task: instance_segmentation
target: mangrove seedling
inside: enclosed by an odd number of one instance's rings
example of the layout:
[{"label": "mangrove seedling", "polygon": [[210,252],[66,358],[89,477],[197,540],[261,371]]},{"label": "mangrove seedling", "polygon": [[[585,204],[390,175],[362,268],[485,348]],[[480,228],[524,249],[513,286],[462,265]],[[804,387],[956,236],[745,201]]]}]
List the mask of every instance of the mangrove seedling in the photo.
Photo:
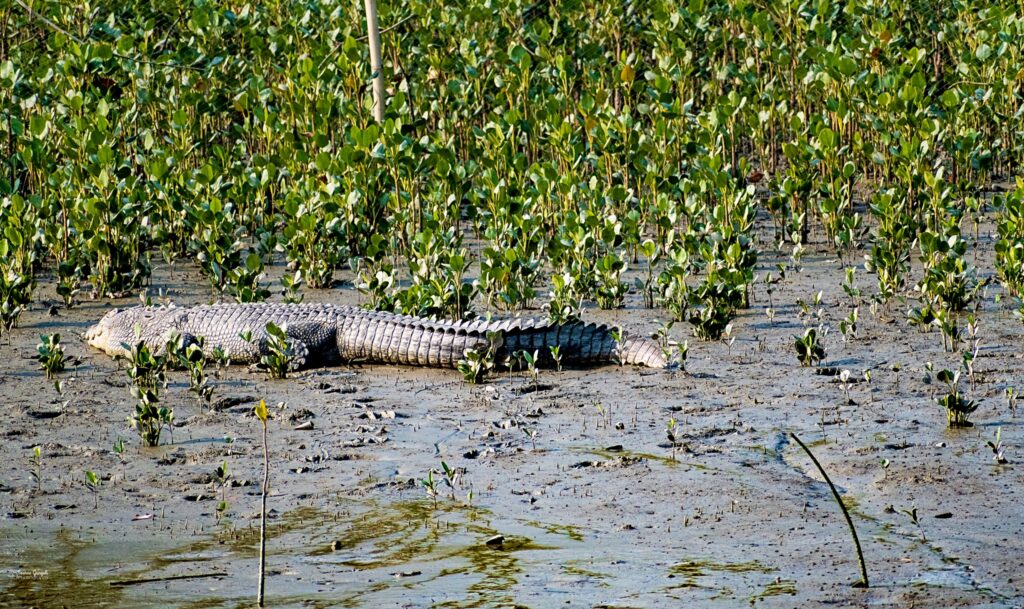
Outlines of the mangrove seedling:
[{"label": "mangrove seedling", "polygon": [[455,491],[458,487],[460,481],[464,472],[464,468],[451,468],[445,461],[441,461],[442,472],[445,484],[449,487],[451,499],[455,501]]},{"label": "mangrove seedling", "polygon": [[94,495],[94,509],[98,509],[98,494],[102,481],[92,470],[85,470],[85,487]]},{"label": "mangrove seedling", "polygon": [[214,477],[221,491],[221,499],[216,506],[217,518],[220,519],[226,511],[229,505],[226,499],[226,490],[228,486],[229,475],[226,460],[214,471]]},{"label": "mangrove seedling", "polygon": [[1006,388],[1005,393],[1007,404],[1011,412],[1011,416],[1016,419],[1016,405],[1018,397],[1015,388],[1011,386]]},{"label": "mangrove seedling", "polygon": [[993,460],[999,465],[1004,465],[1008,463],[1008,461],[1004,456],[1004,448],[1001,442],[1001,427],[997,427],[994,441],[987,441],[986,443],[993,453]]},{"label": "mangrove seedling", "polygon": [[849,369],[843,369],[840,373],[839,377],[842,384],[847,404],[849,404],[852,402],[850,398],[849,389],[849,384],[851,372]]},{"label": "mangrove seedling", "polygon": [[539,357],[539,351],[535,350],[531,353],[524,350],[521,353],[522,357],[525,362],[527,367],[527,371],[535,390],[536,390],[538,386],[539,371],[537,364]]},{"label": "mangrove seedling", "polygon": [[426,493],[433,501],[433,506],[435,510],[437,507],[437,497],[438,493],[437,486],[437,482],[434,478],[434,473],[435,471],[432,467],[428,472],[427,478],[419,480]]},{"label": "mangrove seedling", "polygon": [[825,358],[826,353],[824,349],[820,344],[818,340],[817,330],[814,328],[807,328],[802,337],[795,337],[794,345],[798,359],[803,367],[807,367],[816,365]]},{"label": "mangrove seedling", "polygon": [[125,467],[126,463],[126,455],[125,457],[126,445],[124,439],[119,437],[113,446],[112,449],[116,456],[117,456],[122,467],[122,480],[126,480],[126,471]]},{"label": "mangrove seedling", "polygon": [[548,348],[552,358],[556,366],[556,371],[561,372],[562,370],[562,355],[560,350],[560,346],[554,345],[556,346],[549,346]]},{"label": "mangrove seedling", "polygon": [[41,446],[35,446],[32,450],[29,460],[31,468],[30,473],[36,484],[36,489],[38,493],[41,493],[41,477],[42,455]]},{"label": "mangrove seedling", "polygon": [[672,451],[671,456],[672,460],[676,461],[676,452],[680,443],[677,436],[678,423],[674,417],[670,417],[665,429],[667,438],[671,446]]},{"label": "mangrove seedling", "polygon": [[968,420],[970,414],[977,410],[978,406],[976,401],[966,399],[960,392],[958,388],[961,371],[952,372],[946,368],[937,372],[937,379],[947,385],[947,393],[941,397],[936,398],[936,402],[945,408],[947,413],[948,427],[953,428],[972,427],[973,423]]},{"label": "mangrove seedling", "polygon": [[906,515],[910,518],[912,523],[917,527],[921,535],[922,541],[927,541],[924,531],[921,529],[921,525],[916,507],[912,507],[911,509],[900,509],[900,512]]},{"label": "mangrove seedling", "polygon": [[736,337],[732,333],[734,327],[732,323],[728,323],[723,332],[722,338],[726,341],[729,357],[731,357],[731,351],[732,347],[736,340]]},{"label": "mangrove seedling", "polygon": [[670,333],[675,321],[671,321],[659,325],[657,332],[652,338],[657,342],[661,349],[663,356],[670,366],[679,366],[677,367],[685,373],[685,366],[688,354],[688,340],[681,345],[671,337]]},{"label": "mangrove seedling", "polygon": [[685,373],[685,366],[688,353],[688,340],[681,345],[671,337],[670,332],[675,322],[670,320],[666,323],[660,324],[655,335],[651,338],[656,341],[660,347],[663,356],[670,367],[677,367]]},{"label": "mangrove seedling", "polygon": [[845,270],[845,280],[841,285],[845,293],[852,299],[859,303],[861,296],[861,290],[855,286],[854,276],[857,268],[853,266],[847,266]]},{"label": "mangrove seedling", "polygon": [[40,363],[40,367],[45,373],[47,379],[52,379],[59,373],[65,369],[64,354],[64,349],[60,342],[61,337],[59,333],[55,333],[48,335],[40,335],[40,342],[37,346],[37,350],[38,354],[37,358]]},{"label": "mangrove seedling", "polygon": [[858,307],[854,306],[851,310],[850,314],[844,319],[840,321],[840,329],[843,335],[844,342],[849,342],[857,337],[857,325],[859,313]]},{"label": "mangrove seedling", "polygon": [[536,451],[536,444],[537,430],[530,428],[524,426],[521,428],[526,435],[530,439],[533,451]]}]

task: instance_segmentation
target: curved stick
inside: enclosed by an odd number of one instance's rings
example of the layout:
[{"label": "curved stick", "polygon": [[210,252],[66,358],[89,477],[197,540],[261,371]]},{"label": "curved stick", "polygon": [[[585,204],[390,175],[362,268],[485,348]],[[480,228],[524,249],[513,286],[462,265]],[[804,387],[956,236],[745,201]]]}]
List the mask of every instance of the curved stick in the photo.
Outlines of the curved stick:
[{"label": "curved stick", "polygon": [[807,446],[803,443],[795,433],[790,432],[790,435],[799,445],[810,458],[829,486],[836,502],[839,506],[847,522],[855,545],[860,567],[861,575],[861,581],[855,583],[853,587],[869,587],[867,571],[859,539],[852,520],[835,486],[823,468]]}]

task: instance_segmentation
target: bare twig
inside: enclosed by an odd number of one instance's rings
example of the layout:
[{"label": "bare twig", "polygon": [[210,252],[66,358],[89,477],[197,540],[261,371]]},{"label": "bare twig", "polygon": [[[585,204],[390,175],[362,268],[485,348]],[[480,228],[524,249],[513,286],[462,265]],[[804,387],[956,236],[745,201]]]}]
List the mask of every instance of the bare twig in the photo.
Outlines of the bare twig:
[{"label": "bare twig", "polygon": [[264,472],[261,496],[261,522],[260,529],[259,576],[258,596],[257,601],[260,608],[264,607],[265,575],[266,551],[266,534],[267,498],[269,486],[269,453],[267,435],[267,421],[268,415],[265,403],[262,399],[255,412],[262,424],[262,433],[264,456]]},{"label": "bare twig", "polygon": [[854,587],[869,587],[869,583],[866,566],[858,536],[852,520],[839,493],[823,468],[807,446],[803,443],[795,433],[790,432],[790,435],[798,444],[810,458],[831,489],[834,499],[839,506],[846,520],[853,538],[859,562],[861,574],[861,581],[855,583]]}]

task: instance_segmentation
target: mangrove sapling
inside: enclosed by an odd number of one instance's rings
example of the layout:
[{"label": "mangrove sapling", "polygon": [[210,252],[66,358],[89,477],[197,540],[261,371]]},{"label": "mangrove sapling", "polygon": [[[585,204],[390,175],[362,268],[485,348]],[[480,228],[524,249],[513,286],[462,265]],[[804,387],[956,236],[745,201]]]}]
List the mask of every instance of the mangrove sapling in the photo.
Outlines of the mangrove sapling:
[{"label": "mangrove sapling", "polygon": [[845,518],[851,533],[854,543],[859,563],[860,569],[861,579],[853,584],[854,587],[861,587],[865,588],[869,587],[869,583],[866,566],[858,536],[853,522],[843,500],[835,486],[819,462],[810,450],[795,433],[790,432],[790,436],[792,437],[808,456],[828,485],[836,502],[839,506]]},{"label": "mangrove sapling", "polygon": [[271,292],[266,286],[260,283],[259,279],[265,275],[263,258],[255,251],[250,251],[242,263],[227,271],[225,275],[226,286],[237,302],[244,303],[262,302],[270,296]]},{"label": "mangrove sapling", "polygon": [[937,373],[937,379],[947,385],[947,394],[935,399],[937,403],[946,409],[948,425],[951,428],[973,427],[973,423],[968,420],[970,414],[977,410],[979,404],[974,400],[968,400],[959,392],[958,385],[961,374],[960,370],[953,372],[945,368]]},{"label": "mangrove sapling", "polygon": [[807,367],[814,366],[824,359],[826,354],[824,349],[819,342],[816,328],[807,328],[802,337],[794,337],[794,347],[797,353],[798,359],[803,367]]},{"label": "mangrove sapling", "polygon": [[932,324],[940,328],[943,340],[943,347],[946,352],[958,352],[960,347],[960,342],[962,335],[962,331],[959,326],[957,314],[948,307],[941,306],[933,310],[934,319]]},{"label": "mangrove sapling", "polygon": [[613,309],[621,307],[630,285],[620,280],[626,270],[626,263],[620,256],[614,253],[609,253],[597,260],[595,267],[596,276],[595,299],[601,309]]},{"label": "mangrove sapling", "polygon": [[472,384],[480,383],[496,365],[495,359],[500,337],[497,333],[487,332],[488,345],[483,348],[466,350],[463,358],[457,363],[457,369],[463,376],[465,381]]},{"label": "mangrove sapling", "polygon": [[260,608],[264,606],[265,571],[266,565],[266,534],[267,512],[267,499],[269,491],[269,451],[267,433],[267,423],[269,415],[265,402],[262,398],[258,405],[254,407],[254,414],[260,422],[262,427],[262,440],[264,461],[263,466],[263,478],[261,488],[260,535],[260,542],[257,604]]},{"label": "mangrove sapling", "polygon": [[303,283],[303,279],[301,270],[297,270],[294,274],[285,273],[280,280],[282,287],[281,294],[285,303],[290,304],[300,304],[304,299],[304,295],[299,291]]},{"label": "mangrove sapling", "polygon": [[994,441],[987,441],[986,443],[993,453],[993,460],[999,465],[1004,465],[1008,463],[1008,461],[1004,456],[1004,448],[1001,441],[1001,427],[997,427]]},{"label": "mangrove sapling", "polygon": [[669,248],[668,256],[669,260],[664,270],[659,274],[657,281],[660,294],[656,301],[658,305],[666,309],[672,316],[673,320],[680,321],[687,319],[691,300],[691,291],[687,283],[692,265],[689,259],[689,255],[682,242],[677,242]]},{"label": "mangrove sapling", "polygon": [[40,363],[40,367],[45,373],[47,379],[52,379],[59,373],[65,369],[64,353],[64,349],[60,342],[60,333],[56,333],[48,335],[40,335],[40,342],[37,346],[37,359]]},{"label": "mangrove sapling", "polygon": [[57,281],[56,292],[62,299],[66,309],[71,309],[74,305],[74,299],[80,291],[80,285],[83,272],[82,267],[71,261],[63,261],[58,264],[57,271]]},{"label": "mangrove sapling", "polygon": [[137,432],[147,446],[154,447],[159,445],[162,430],[166,426],[173,435],[173,426],[174,414],[172,409],[159,406],[158,390],[154,388],[148,388],[132,387],[132,395],[137,401],[133,415],[129,417],[129,423]]},{"label": "mangrove sapling", "polygon": [[661,257],[662,249],[653,239],[645,239],[638,247],[638,251],[644,256],[646,263],[645,269],[646,271],[644,279],[638,278],[635,279],[635,284],[644,299],[645,308],[654,308],[656,300],[655,279],[654,270]]},{"label": "mangrove sapling", "polygon": [[[3,264],[0,264],[0,338],[7,332],[9,341],[9,331],[16,326],[21,314],[31,301],[31,294],[35,284],[34,280],[28,275],[20,273],[13,269],[5,269]],[[6,250],[4,245],[8,242],[0,238],[0,260],[6,257]]]},{"label": "mangrove sapling", "polygon": [[771,272],[766,273],[764,277],[765,290],[768,300],[768,309],[774,309],[773,295],[775,290],[775,285],[784,278],[785,274],[784,271],[784,267],[781,267],[779,275],[776,275]]},{"label": "mangrove sapling", "polygon": [[85,486],[94,497],[94,509],[98,509],[98,496],[99,490],[102,484],[102,480],[91,470],[85,470]]},{"label": "mangrove sapling", "polygon": [[42,451],[41,446],[35,446],[32,450],[29,459],[29,463],[31,467],[30,472],[31,476],[36,484],[36,493],[42,493],[41,484]]},{"label": "mangrove sapling", "polygon": [[584,282],[571,272],[567,271],[562,273],[556,273],[551,277],[552,287],[549,302],[544,305],[548,321],[554,324],[567,324],[580,319],[585,292]]},{"label": "mangrove sapling", "polygon": [[187,370],[189,374],[189,391],[193,393],[200,404],[209,406],[212,398],[213,387],[209,385],[205,372],[205,367],[207,360],[204,351],[205,337],[198,337],[195,341],[183,346],[183,340],[179,338],[175,346],[174,355],[179,365]]},{"label": "mangrove sapling", "polygon": [[[127,360],[129,365],[126,372],[134,388],[158,390],[159,385],[166,386],[166,371],[168,363],[167,353],[173,351],[173,341],[168,344],[171,348],[162,355],[154,355],[146,343],[137,337],[141,329],[136,327],[137,342],[131,346],[122,342],[122,347],[129,352],[127,356],[119,355],[115,358]],[[176,336],[173,340],[177,340]]]},{"label": "mangrove sapling", "polygon": [[229,352],[226,351],[219,345],[214,348],[211,358],[216,364],[218,368],[217,375],[219,379],[219,374],[220,370],[230,365],[231,361]]},{"label": "mangrove sapling", "polygon": [[265,327],[267,336],[265,348],[269,353],[262,356],[260,362],[267,369],[271,379],[285,379],[289,371],[293,370],[293,364],[295,357],[294,344],[287,338],[287,325],[279,326],[273,322],[268,322]]}]

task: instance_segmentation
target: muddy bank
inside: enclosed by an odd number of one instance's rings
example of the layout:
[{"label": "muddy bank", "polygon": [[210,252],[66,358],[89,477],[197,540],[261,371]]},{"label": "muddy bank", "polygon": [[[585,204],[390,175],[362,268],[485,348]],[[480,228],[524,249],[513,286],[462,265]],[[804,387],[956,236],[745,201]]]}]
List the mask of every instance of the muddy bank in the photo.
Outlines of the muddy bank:
[{"label": "muddy bank", "polygon": [[[924,382],[925,364],[954,369],[961,355],[943,352],[940,337],[907,327],[901,303],[871,311],[862,303],[857,337],[845,342],[837,326],[853,304],[842,290],[839,262],[818,256],[775,286],[771,304],[759,286],[753,305],[734,322],[734,342],[691,343],[686,372],[667,373],[616,367],[541,373],[537,389],[523,374],[498,374],[483,386],[466,385],[457,372],[385,366],[344,366],[304,371],[281,382],[236,366],[214,376],[213,409],[201,407],[189,392],[186,373],[173,372],[164,402],[175,409],[176,425],[161,448],[144,449],[125,423],[132,406],[123,369],[75,337],[111,306],[136,301],[88,301],[50,317],[46,300],[58,301],[51,283],[41,285],[36,303],[0,350],[0,434],[0,606],[250,607],[256,587],[261,446],[252,404],[263,397],[272,408],[268,606],[362,607],[661,607],[681,601],[706,606],[1021,606],[1024,602],[1024,511],[1021,419],[1003,396],[1007,386],[1022,386],[1021,325],[990,288],[982,310],[972,398],[981,401],[971,429],[947,431],[945,413],[931,400],[942,387]],[[791,430],[808,442],[850,505],[868,563],[871,588],[851,588],[858,571],[847,529],[827,487],[801,451],[786,439]],[[851,370],[848,382],[798,366],[792,336],[819,322],[829,327],[824,366]],[[209,301],[204,280],[181,264],[157,267],[151,294],[163,289],[180,305]],[[33,360],[39,333],[61,332],[71,360],[61,398]],[[612,312],[588,311],[588,319],[619,323],[632,332],[652,332],[659,314],[631,295],[627,308]],[[419,481],[443,462],[462,471],[454,490],[439,482],[436,506]],[[335,290],[307,293],[308,300],[359,303],[359,295],[345,283]],[[1009,464],[997,465],[987,445],[999,428]],[[669,419],[678,421],[676,449],[665,438]],[[103,481],[94,493],[84,485],[86,469]],[[121,437],[129,444],[122,461],[111,449]],[[821,306],[800,307],[820,289]],[[42,447],[38,469],[30,461],[34,446]],[[765,270],[784,259],[763,254]],[[226,463],[226,483],[215,474]],[[871,277],[857,278],[868,292]]]}]

